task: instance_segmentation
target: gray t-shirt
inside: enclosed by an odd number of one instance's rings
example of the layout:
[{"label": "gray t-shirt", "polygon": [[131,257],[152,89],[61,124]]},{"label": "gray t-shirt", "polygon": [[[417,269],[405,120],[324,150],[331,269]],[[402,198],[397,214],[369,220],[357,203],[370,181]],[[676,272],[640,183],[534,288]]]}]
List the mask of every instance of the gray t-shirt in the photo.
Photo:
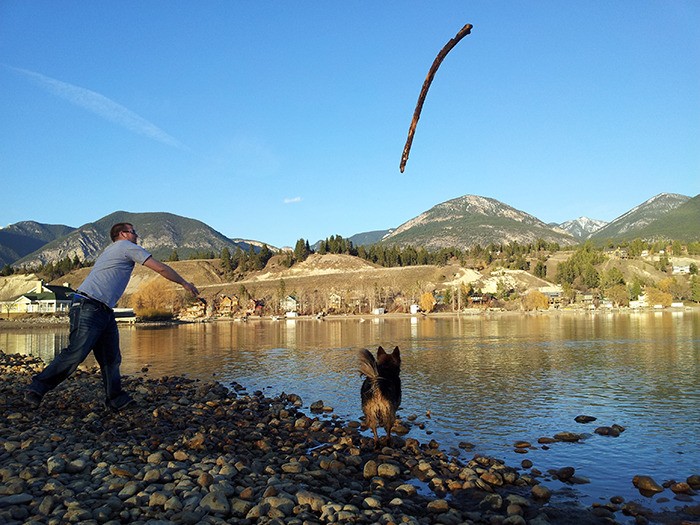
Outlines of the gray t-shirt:
[{"label": "gray t-shirt", "polygon": [[112,308],[116,305],[119,299],[124,292],[131,276],[135,263],[143,264],[151,255],[147,250],[127,240],[119,240],[108,246],[97,259],[91,272],[78,289],[89,297],[100,301]]}]

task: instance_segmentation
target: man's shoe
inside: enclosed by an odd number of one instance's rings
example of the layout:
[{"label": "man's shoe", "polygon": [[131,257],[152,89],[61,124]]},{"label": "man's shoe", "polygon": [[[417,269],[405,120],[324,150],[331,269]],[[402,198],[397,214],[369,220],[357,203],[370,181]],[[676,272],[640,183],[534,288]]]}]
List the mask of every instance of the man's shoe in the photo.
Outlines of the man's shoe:
[{"label": "man's shoe", "polygon": [[39,407],[44,396],[35,391],[31,390],[25,390],[24,395],[24,400],[31,408],[35,409]]},{"label": "man's shoe", "polygon": [[129,406],[135,403],[134,399],[126,392],[121,392],[113,398],[106,402],[106,406],[112,410],[118,412],[123,410]]}]

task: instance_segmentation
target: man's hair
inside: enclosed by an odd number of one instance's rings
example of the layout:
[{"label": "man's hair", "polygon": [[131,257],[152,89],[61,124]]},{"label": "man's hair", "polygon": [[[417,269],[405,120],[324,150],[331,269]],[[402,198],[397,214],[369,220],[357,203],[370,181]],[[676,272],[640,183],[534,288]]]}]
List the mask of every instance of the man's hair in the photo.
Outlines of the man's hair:
[{"label": "man's hair", "polygon": [[110,236],[113,243],[116,240],[121,232],[129,230],[133,228],[133,225],[130,223],[123,222],[121,223],[117,223],[112,226],[110,232]]}]

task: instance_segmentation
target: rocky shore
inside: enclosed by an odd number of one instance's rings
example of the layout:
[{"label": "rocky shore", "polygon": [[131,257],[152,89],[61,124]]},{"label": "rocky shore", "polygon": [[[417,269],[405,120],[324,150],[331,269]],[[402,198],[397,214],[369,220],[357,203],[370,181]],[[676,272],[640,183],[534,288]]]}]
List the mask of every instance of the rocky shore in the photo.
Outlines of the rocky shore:
[{"label": "rocky shore", "polygon": [[552,506],[549,489],[540,484],[534,473],[506,465],[494,458],[476,456],[466,464],[448,456],[436,442],[421,443],[411,438],[394,438],[392,445],[376,450],[371,439],[361,434],[359,422],[315,417],[302,411],[303,403],[297,395],[281,393],[272,399],[261,392],[246,393],[245,387],[171,377],[152,379],[146,375],[124,377],[124,384],[139,403],[119,415],[104,408],[99,370],[80,371],[47,396],[39,409],[31,411],[22,401],[22,390],[43,363],[34,357],[0,353],[0,524],[164,524],[229,523],[256,524],[371,523],[528,525],[615,523],[688,524],[700,519],[697,506],[661,515],[621,501],[585,508],[574,503]]}]

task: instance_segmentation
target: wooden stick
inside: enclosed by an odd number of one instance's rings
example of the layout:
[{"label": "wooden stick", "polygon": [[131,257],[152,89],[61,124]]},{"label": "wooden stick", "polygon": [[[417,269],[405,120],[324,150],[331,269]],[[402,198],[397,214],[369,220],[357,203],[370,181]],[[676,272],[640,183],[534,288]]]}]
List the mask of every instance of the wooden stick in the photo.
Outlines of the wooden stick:
[{"label": "wooden stick", "polygon": [[430,69],[424,82],[416,105],[401,159],[400,168],[400,172],[403,173],[407,162],[415,131],[427,93],[437,70],[445,57],[449,52],[462,38],[470,33],[473,26],[467,23],[442,49],[436,57]]}]

